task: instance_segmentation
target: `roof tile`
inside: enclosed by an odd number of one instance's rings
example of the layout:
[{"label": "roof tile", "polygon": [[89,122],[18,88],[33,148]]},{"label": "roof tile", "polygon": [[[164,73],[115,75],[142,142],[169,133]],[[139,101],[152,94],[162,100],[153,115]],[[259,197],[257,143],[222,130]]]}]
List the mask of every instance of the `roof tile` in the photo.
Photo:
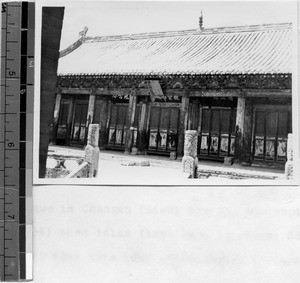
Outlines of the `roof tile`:
[{"label": "roof tile", "polygon": [[86,38],[81,46],[59,60],[58,74],[63,75],[70,74],[74,75],[81,74],[112,74],[135,75],[140,74],[144,75],[177,74],[267,74],[292,73],[292,30],[290,24],[284,25],[275,25],[227,29],[213,29],[202,32],[198,30],[164,33],[156,33],[140,35]]}]

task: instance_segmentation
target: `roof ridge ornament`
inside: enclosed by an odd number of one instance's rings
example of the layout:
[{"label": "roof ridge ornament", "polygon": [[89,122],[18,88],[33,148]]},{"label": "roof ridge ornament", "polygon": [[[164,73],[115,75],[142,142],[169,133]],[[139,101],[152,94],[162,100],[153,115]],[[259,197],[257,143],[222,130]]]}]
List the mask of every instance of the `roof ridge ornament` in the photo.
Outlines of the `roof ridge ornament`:
[{"label": "roof ridge ornament", "polygon": [[203,31],[204,30],[203,23],[203,12],[201,8],[201,14],[199,18],[199,25],[200,31]]},{"label": "roof ridge ornament", "polygon": [[79,32],[79,37],[83,39],[86,35],[88,30],[88,28],[89,27],[85,26],[82,31]]},{"label": "roof ridge ornament", "polygon": [[79,39],[74,43],[69,46],[63,50],[59,52],[59,56],[60,58],[65,56],[69,54],[73,51],[81,46],[85,40],[88,29],[88,28],[89,27],[85,26],[82,31],[79,32]]}]

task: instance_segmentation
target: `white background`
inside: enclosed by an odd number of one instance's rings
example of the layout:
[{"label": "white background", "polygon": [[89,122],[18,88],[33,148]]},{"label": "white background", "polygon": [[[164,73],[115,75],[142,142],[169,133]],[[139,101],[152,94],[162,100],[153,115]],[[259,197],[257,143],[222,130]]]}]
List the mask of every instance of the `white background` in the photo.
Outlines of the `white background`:
[{"label": "white background", "polygon": [[[34,282],[122,282],[158,282],[167,283],[198,282],[259,283],[271,282],[298,283],[300,279],[300,197],[299,187],[278,187],[274,186],[256,187],[145,187],[55,186],[34,185],[33,190],[33,226]],[[74,33],[71,44],[86,22],[78,24],[74,21]],[[208,25],[209,17],[204,8],[204,25]],[[198,19],[193,19],[193,26],[183,28],[197,28]],[[223,5],[224,18],[229,18]],[[245,18],[247,13],[241,15],[237,13],[237,17]],[[261,7],[261,12],[267,12]],[[216,13],[221,11],[216,8]]]}]

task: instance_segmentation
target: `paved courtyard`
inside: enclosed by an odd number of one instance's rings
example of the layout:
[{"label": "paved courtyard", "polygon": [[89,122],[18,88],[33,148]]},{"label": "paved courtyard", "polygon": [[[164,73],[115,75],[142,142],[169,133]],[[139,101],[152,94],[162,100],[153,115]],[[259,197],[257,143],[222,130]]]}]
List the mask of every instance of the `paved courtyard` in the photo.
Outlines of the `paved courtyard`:
[{"label": "paved courtyard", "polygon": [[[181,160],[170,160],[168,156],[146,155],[127,155],[120,151],[100,151],[98,179],[100,183],[110,184],[114,183],[119,184],[149,184],[153,185],[166,184],[180,184],[188,178],[182,172]],[[278,169],[251,167],[243,167],[234,165],[230,166],[225,166],[224,164],[217,162],[200,160],[198,166],[201,170],[201,178],[210,180],[247,179],[266,179],[270,180],[279,179],[284,179],[284,171]],[[65,161],[64,165],[69,170],[73,170],[77,160],[84,157],[84,150],[72,147],[50,146],[48,156],[64,157]]]}]

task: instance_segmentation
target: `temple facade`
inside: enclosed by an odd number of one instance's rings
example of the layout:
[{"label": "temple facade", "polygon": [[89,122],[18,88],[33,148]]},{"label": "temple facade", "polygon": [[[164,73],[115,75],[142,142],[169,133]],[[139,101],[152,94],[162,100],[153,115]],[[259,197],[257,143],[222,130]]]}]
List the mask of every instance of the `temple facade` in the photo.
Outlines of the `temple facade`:
[{"label": "temple facade", "polygon": [[97,123],[100,127],[99,149],[112,149],[134,154],[152,154],[169,155],[173,158],[182,156],[185,130],[198,130],[198,158],[223,161],[225,157],[232,157],[235,163],[252,165],[256,164],[280,167],[286,162],[287,136],[292,130],[292,24],[271,25],[202,29],[117,36],[86,37],[87,28],[80,35],[78,41],[60,53],[57,89],[51,140],[53,144],[83,147],[86,143],[89,123]]}]

